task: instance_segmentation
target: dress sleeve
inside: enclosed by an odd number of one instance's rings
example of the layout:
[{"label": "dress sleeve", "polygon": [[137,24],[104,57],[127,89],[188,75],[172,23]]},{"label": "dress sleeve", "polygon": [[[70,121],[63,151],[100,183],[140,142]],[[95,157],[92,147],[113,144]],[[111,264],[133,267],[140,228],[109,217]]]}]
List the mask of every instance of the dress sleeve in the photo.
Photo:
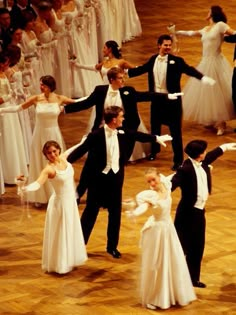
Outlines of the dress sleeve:
[{"label": "dress sleeve", "polygon": [[217,23],[218,28],[220,33],[223,34],[227,31],[225,30],[227,30],[231,27],[229,25],[221,21]]},{"label": "dress sleeve", "polygon": [[136,200],[138,205],[140,205],[144,203],[148,203],[154,206],[157,204],[158,196],[157,192],[153,190],[149,189],[151,190],[145,190],[136,195]]}]

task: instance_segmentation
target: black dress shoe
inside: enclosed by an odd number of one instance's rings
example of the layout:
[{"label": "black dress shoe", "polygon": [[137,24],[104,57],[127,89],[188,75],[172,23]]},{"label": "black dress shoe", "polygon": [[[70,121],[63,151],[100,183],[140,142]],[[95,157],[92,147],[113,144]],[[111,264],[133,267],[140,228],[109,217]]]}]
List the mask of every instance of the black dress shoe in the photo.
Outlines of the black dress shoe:
[{"label": "black dress shoe", "polygon": [[194,281],[193,284],[194,287],[205,288],[206,288],[206,284],[205,284],[202,282],[198,281]]},{"label": "black dress shoe", "polygon": [[107,253],[108,253],[114,257],[112,258],[120,258],[121,257],[121,253],[116,249],[111,250],[107,249]]},{"label": "black dress shoe", "polygon": [[150,161],[152,161],[156,159],[156,155],[155,154],[151,154],[146,158]]}]

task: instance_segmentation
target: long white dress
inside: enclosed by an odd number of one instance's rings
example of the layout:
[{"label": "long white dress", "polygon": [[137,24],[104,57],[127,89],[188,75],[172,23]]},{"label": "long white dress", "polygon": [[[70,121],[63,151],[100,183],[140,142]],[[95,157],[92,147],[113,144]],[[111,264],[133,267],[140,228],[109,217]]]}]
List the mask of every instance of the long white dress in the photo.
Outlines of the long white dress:
[{"label": "long white dress", "polygon": [[141,35],[142,31],[141,23],[140,22],[139,17],[136,10],[134,0],[122,0],[123,3],[122,8],[123,29],[122,40],[123,42],[132,40],[134,37],[139,36]]},{"label": "long white dress", "polygon": [[56,170],[56,176],[52,179],[50,181],[53,187],[53,193],[50,198],[47,209],[45,225],[43,246],[42,265],[42,270],[49,272],[55,272],[61,274],[69,272],[76,266],[83,264],[87,259],[87,255],[80,220],[79,214],[74,191],[74,171],[71,164],[67,162],[67,168],[64,170]]},{"label": "long white dress", "polygon": [[[62,149],[62,153],[64,151],[65,147],[64,141],[58,124],[58,117],[60,113],[60,106],[56,103],[37,103],[35,111],[36,113],[36,121],[35,128],[33,133],[32,144],[30,152],[29,178],[29,182],[35,181],[38,177],[41,171],[46,165],[47,161],[42,152],[42,149],[45,143],[50,140],[54,140],[58,142]],[[46,182],[40,189],[34,192],[30,192],[28,197],[31,202],[43,203],[47,203],[52,193],[52,188],[49,182]]]},{"label": "long white dress", "polygon": [[[30,116],[29,109],[28,109],[18,112],[24,143],[25,153],[26,155],[27,161],[29,164],[30,146],[31,148],[32,136],[32,132]],[[22,79],[22,72],[18,70],[13,73],[11,79],[14,81],[10,83],[13,91],[14,99],[14,100],[17,106],[18,105],[24,102],[26,98],[26,96],[24,90]]]},{"label": "long white dress", "polygon": [[166,309],[173,305],[177,304],[183,306],[196,299],[190,276],[183,251],[176,231],[170,215],[172,201],[171,194],[171,185],[165,176],[160,175],[162,181],[168,190],[168,196],[164,199],[160,199],[157,192],[153,190],[147,190],[143,191],[137,195],[137,199],[138,205],[145,203],[151,204],[152,216],[148,218],[141,231],[141,244],[142,252],[141,279],[140,288],[141,300],[143,305],[151,304],[162,309]]},{"label": "long white dress", "polygon": [[60,20],[57,16],[56,13],[53,9],[52,13],[54,16],[55,22],[52,28],[54,34],[54,38],[57,38],[56,44],[55,55],[56,59],[55,76],[57,85],[57,89],[56,89],[59,94],[66,95],[69,97],[72,95],[72,80],[69,62],[69,55],[68,50],[69,50],[66,30],[65,27],[65,19],[63,16]]},{"label": "long white dress", "polygon": [[217,22],[208,32],[206,28],[200,30],[202,36],[201,38],[203,47],[202,58],[200,63],[197,67],[198,70],[204,74],[212,78],[216,81],[215,85],[210,87],[203,84],[194,78],[189,78],[183,90],[184,95],[183,98],[183,107],[184,119],[195,121],[204,125],[210,125],[217,122],[231,120],[234,116],[234,112],[231,93],[231,80],[233,71],[230,64],[221,52],[221,46],[223,42],[224,32],[230,27],[223,22]]},{"label": "long white dress", "polygon": [[[26,177],[28,176],[27,159],[25,150],[23,137],[19,119],[18,113],[8,113],[0,116],[0,131],[1,135],[0,140],[0,146],[2,167],[4,182],[7,184],[15,184],[15,177],[23,173]],[[0,93],[1,97],[4,97],[6,101],[1,105],[2,108],[10,106],[15,106],[15,102],[12,102],[11,90],[9,82],[7,78],[0,78]]]}]

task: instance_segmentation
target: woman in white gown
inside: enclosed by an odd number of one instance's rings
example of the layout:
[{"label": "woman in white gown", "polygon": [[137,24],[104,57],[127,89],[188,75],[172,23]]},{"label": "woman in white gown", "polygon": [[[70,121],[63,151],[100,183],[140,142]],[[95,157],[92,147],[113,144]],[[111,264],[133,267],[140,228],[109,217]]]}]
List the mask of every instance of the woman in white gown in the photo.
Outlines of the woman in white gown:
[{"label": "woman in white gown", "polygon": [[171,206],[172,202],[171,193],[171,185],[170,178],[158,173],[156,168],[149,168],[146,173],[146,180],[150,187],[150,190],[146,190],[139,193],[136,198],[138,206],[134,211],[125,211],[129,217],[134,217],[140,215],[145,212],[150,208],[153,214],[148,218],[141,231],[141,245],[142,251],[141,274],[140,292],[142,305],[153,310],[157,308],[166,309],[173,305],[177,304],[183,306],[196,299],[189,272],[181,245],[171,217]]},{"label": "woman in white gown", "polygon": [[25,68],[30,72],[24,76],[24,83],[28,84],[30,93],[32,95],[40,93],[39,82],[40,78],[43,74],[42,69],[41,60],[39,57],[38,51],[40,43],[35,34],[33,30],[34,26],[35,17],[32,12],[26,11],[22,12],[23,18],[22,26],[23,28],[21,44],[21,49],[24,55],[25,59]]},{"label": "woman in white gown", "polygon": [[25,187],[25,191],[35,191],[48,180],[54,188],[48,204],[46,217],[43,244],[42,261],[42,269],[47,272],[55,272],[59,274],[64,274],[69,272],[75,267],[83,264],[87,259],[87,255],[80,220],[79,214],[74,191],[74,171],[72,166],[66,159],[71,149],[61,154],[61,146],[55,141],[49,141],[44,144],[42,151],[49,163],[44,167],[36,181]]},{"label": "woman in white gown", "polygon": [[[12,100],[17,106],[21,103],[26,100],[26,95],[23,84],[23,77],[22,72],[19,67],[19,62],[21,58],[21,50],[18,46],[10,44],[6,50],[7,55],[10,61],[10,65],[6,73],[12,89],[14,98]],[[30,150],[32,139],[32,132],[30,116],[28,110],[18,113],[24,142],[24,147],[28,165],[29,161]],[[16,32],[18,31],[22,32],[19,28]]]},{"label": "woman in white gown", "polygon": [[[40,153],[45,142],[50,140],[54,140],[58,142],[63,150],[65,149],[65,145],[58,123],[58,117],[61,112],[61,105],[75,102],[75,100],[62,95],[59,95],[53,92],[56,88],[56,83],[54,78],[50,76],[42,76],[40,82],[41,94],[32,96],[23,103],[21,105],[4,108],[0,112],[17,112],[28,108],[31,106],[35,106],[36,118],[36,124],[33,133],[32,144],[30,150],[29,180],[29,182],[35,181],[39,174],[46,164],[46,160]],[[29,194],[29,201],[34,202],[36,207],[41,205],[47,203],[52,192],[51,184],[45,183],[40,189]],[[22,171],[17,174],[23,173],[25,175]]]},{"label": "woman in white gown", "polygon": [[199,71],[212,78],[216,81],[215,85],[210,88],[198,82],[201,82],[190,77],[183,90],[183,107],[184,119],[195,121],[206,126],[214,126],[217,130],[217,135],[223,135],[226,125],[225,121],[230,120],[234,117],[234,112],[231,93],[231,80],[233,71],[231,65],[221,52],[221,48],[225,34],[232,35],[234,31],[226,24],[227,20],[220,6],[212,6],[208,14],[207,18],[209,25],[198,31],[177,31],[176,34],[181,35],[192,36],[196,35],[201,36],[203,52],[201,61],[197,67]]},{"label": "woman in white gown", "polygon": [[[15,177],[22,173],[28,176],[27,159],[26,154],[24,148],[24,142],[20,123],[18,114],[16,113],[10,115],[1,115],[0,118],[0,147],[2,167],[4,182],[7,184],[15,184]],[[13,101],[12,92],[9,81],[5,73],[9,65],[9,61],[7,57],[2,53],[0,55],[0,112],[7,108],[14,108],[15,104]],[[14,159],[14,163],[12,163],[12,159]]]},{"label": "woman in white gown", "polygon": [[51,18],[51,28],[56,39],[56,48],[55,52],[56,62],[57,65],[55,69],[55,76],[57,79],[57,89],[58,93],[70,96],[72,95],[72,80],[69,61],[69,51],[67,35],[65,25],[65,19],[62,14],[61,10],[62,4],[62,0],[56,0],[52,1],[53,8]]},{"label": "woman in white gown", "polygon": [[41,45],[39,49],[40,56],[42,68],[43,75],[50,75],[54,76],[55,74],[56,62],[55,64],[56,41],[52,29],[48,26],[47,21],[50,19],[52,12],[51,10],[52,6],[51,2],[45,1],[40,1],[37,7],[38,15],[35,21],[34,26],[34,31],[37,38]]}]

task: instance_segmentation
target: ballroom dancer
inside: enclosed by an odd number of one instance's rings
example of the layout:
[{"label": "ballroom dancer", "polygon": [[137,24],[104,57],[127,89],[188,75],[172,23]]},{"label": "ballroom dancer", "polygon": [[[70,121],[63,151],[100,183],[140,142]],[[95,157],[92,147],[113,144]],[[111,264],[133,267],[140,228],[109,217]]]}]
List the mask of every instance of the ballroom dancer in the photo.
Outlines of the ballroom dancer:
[{"label": "ballroom dancer", "polygon": [[181,199],[177,207],[174,223],[182,246],[185,254],[193,286],[201,288],[205,288],[206,284],[200,281],[200,277],[201,263],[203,255],[205,243],[205,229],[206,225],[205,216],[205,206],[208,196],[211,192],[211,171],[210,164],[223,154],[225,151],[236,150],[236,143],[229,143],[223,144],[216,148],[206,153],[207,146],[207,142],[203,140],[192,140],[185,146],[185,152],[188,156],[176,173],[172,178],[172,192],[179,186],[181,190]]},{"label": "ballroom dancer", "polygon": [[[204,84],[214,84],[214,80],[205,76],[194,68],[186,64],[183,58],[171,54],[172,42],[171,36],[164,34],[158,38],[157,43],[159,52],[151,57],[145,64],[128,70],[129,77],[133,77],[148,73],[148,77],[149,91],[154,92],[163,93],[167,95],[169,93],[180,93],[181,89],[180,85],[181,75],[184,73],[199,80]],[[172,170],[176,170],[180,166],[183,161],[182,129],[182,101],[181,97],[176,98],[176,100],[169,100],[166,96],[160,103],[159,95],[156,100],[154,99],[151,104],[151,134],[161,134],[161,124],[168,125],[171,135],[173,139],[172,144],[173,151],[174,153]],[[160,152],[160,146],[157,144],[153,144],[151,155],[149,156],[149,160],[153,160],[156,158],[156,154]]]},{"label": "ballroom dancer", "polygon": [[[65,146],[64,142],[58,123],[58,118],[61,111],[61,105],[74,102],[76,101],[63,95],[59,95],[54,92],[56,88],[56,80],[51,76],[42,76],[40,80],[40,88],[42,93],[37,95],[32,96],[20,105],[8,107],[0,109],[0,113],[18,112],[28,108],[31,106],[35,106],[36,118],[36,124],[33,132],[32,143],[30,150],[29,179],[30,182],[35,181],[38,175],[45,165],[45,159],[43,155],[39,156],[41,149],[46,141],[53,139],[59,143],[64,152]],[[43,204],[47,203],[51,194],[52,188],[47,181],[40,189],[29,194],[29,201],[34,202],[36,207],[39,207]]]},{"label": "ballroom dancer", "polygon": [[50,140],[44,144],[42,152],[48,161],[46,166],[41,172],[39,176],[35,181],[24,188],[25,192],[36,191],[47,181],[50,182],[53,188],[53,192],[49,200],[46,215],[43,244],[42,263],[42,269],[47,272],[55,272],[60,274],[64,274],[69,272],[76,266],[83,264],[87,259],[87,255],[83,237],[80,219],[74,192],[74,171],[72,166],[67,160],[68,155],[74,147],[62,153],[60,145],[55,141]]},{"label": "ballroom dancer", "polygon": [[[4,182],[7,184],[15,184],[15,178],[17,175],[22,173],[28,176],[28,169],[27,165],[28,163],[24,145],[24,140],[18,114],[16,113],[10,115],[0,115],[0,143],[1,159]],[[9,81],[6,75],[6,72],[9,67],[9,59],[5,53],[1,52],[0,55],[0,113],[8,109],[15,111],[14,110],[16,106],[13,100],[12,92]],[[12,159],[14,159],[14,163],[12,163]]]},{"label": "ballroom dancer", "polygon": [[[137,102],[146,101],[150,101],[153,95],[148,92],[138,92],[132,87],[128,86],[124,86],[124,74],[121,68],[112,67],[108,72],[109,84],[95,87],[94,91],[88,98],[79,100],[75,103],[65,106],[65,112],[68,113],[77,112],[91,107],[95,105],[96,111],[96,116],[91,127],[88,129],[93,131],[97,129],[102,125],[104,108],[111,105],[117,105],[124,109],[125,115],[125,119],[123,125],[124,129],[136,130],[147,133],[146,128],[140,127],[140,119],[137,107]],[[79,204],[80,199],[84,194],[87,188],[87,165],[85,164],[80,177],[79,185],[77,186],[78,202]],[[140,144],[133,154],[137,158],[144,158],[148,149],[147,144]],[[127,155],[130,157],[133,151],[135,143],[131,141]]]},{"label": "ballroom dancer", "polygon": [[220,6],[212,6],[209,11],[207,17],[208,25],[201,29],[196,31],[176,31],[176,35],[181,35],[192,36],[196,35],[201,37],[202,45],[202,58],[197,68],[197,70],[213,78],[216,82],[210,91],[204,86],[197,81],[190,78],[185,86],[183,90],[184,94],[183,101],[183,109],[184,119],[191,120],[208,127],[213,126],[217,131],[217,135],[220,136],[224,134],[226,127],[226,121],[231,120],[234,116],[234,111],[231,96],[231,84],[229,80],[232,76],[232,67],[221,51],[221,47],[224,40],[224,34],[233,34],[234,32],[227,23],[227,19],[225,14]]},{"label": "ballroom dancer", "polygon": [[104,114],[105,125],[89,134],[85,141],[72,152],[68,157],[68,161],[72,163],[81,158],[84,154],[88,152],[87,158],[88,182],[88,188],[86,206],[83,212],[81,219],[82,228],[85,242],[87,244],[98,214],[100,206],[108,209],[107,246],[107,252],[115,258],[120,258],[121,254],[117,249],[119,238],[121,211],[122,189],[124,177],[124,169],[125,165],[128,160],[127,151],[127,146],[129,146],[129,139],[133,137],[133,141],[148,142],[153,142],[157,141],[165,146],[164,142],[172,139],[169,135],[161,136],[156,136],[135,131],[130,131],[121,129],[117,130],[117,128],[120,128],[124,119],[124,113],[121,107],[117,106],[110,106],[105,109]]},{"label": "ballroom dancer", "polygon": [[122,69],[123,70],[133,68],[134,66],[124,59],[122,57],[121,50],[118,45],[116,41],[112,40],[108,40],[104,45],[103,50],[103,54],[104,58],[100,63],[91,65],[84,65],[79,63],[75,61],[74,64],[77,68],[95,71],[99,71],[103,80],[104,84],[109,84],[109,79],[108,81],[107,73],[110,69],[114,67],[118,67]]},{"label": "ballroom dancer", "polygon": [[172,201],[171,194],[171,185],[170,178],[158,173],[156,168],[149,168],[145,174],[145,178],[151,189],[142,191],[136,196],[137,206],[136,210],[126,211],[126,213],[130,219],[145,213],[149,208],[153,213],[148,219],[141,230],[141,246],[142,250],[141,273],[140,292],[142,305],[150,309],[154,309],[158,308],[165,309],[177,304],[183,306],[196,299],[184,254],[170,214]]}]

